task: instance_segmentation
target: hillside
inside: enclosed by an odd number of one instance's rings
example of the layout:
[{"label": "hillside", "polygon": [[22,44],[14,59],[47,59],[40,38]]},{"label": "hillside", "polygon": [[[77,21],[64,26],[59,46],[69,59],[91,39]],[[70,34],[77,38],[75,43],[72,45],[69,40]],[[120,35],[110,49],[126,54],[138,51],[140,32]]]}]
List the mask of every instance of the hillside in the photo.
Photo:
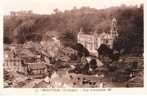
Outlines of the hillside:
[{"label": "hillside", "polygon": [[119,34],[119,38],[117,42],[116,43],[116,48],[119,49],[123,48],[127,51],[125,52],[142,53],[143,51],[143,5],[137,6],[127,6],[123,5],[118,7],[113,7],[105,9],[98,9],[87,7],[83,7],[78,9],[74,7],[72,10],[67,10],[63,12],[57,9],[55,9],[53,14],[46,15],[42,15],[34,14],[27,16],[4,16],[4,43],[13,43],[11,42],[23,43],[31,40],[37,42],[43,39],[44,39],[44,35],[47,33],[56,35],[61,36],[66,33],[72,33],[73,35],[74,40],[76,36],[82,26],[86,34],[90,33],[90,31],[94,31],[97,30],[98,33],[106,32],[110,32],[111,21],[114,16],[118,21],[118,25],[119,29],[118,30]]}]

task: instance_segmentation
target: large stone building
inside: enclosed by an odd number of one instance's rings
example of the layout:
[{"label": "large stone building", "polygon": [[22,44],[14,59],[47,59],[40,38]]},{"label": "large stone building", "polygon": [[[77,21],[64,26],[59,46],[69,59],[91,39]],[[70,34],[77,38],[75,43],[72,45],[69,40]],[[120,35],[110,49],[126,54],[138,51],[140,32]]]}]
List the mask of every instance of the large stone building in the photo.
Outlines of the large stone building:
[{"label": "large stone building", "polygon": [[110,32],[108,33],[102,32],[104,33],[97,33],[96,31],[91,34],[93,35],[89,34],[85,34],[82,30],[83,29],[80,29],[80,33],[79,31],[77,38],[79,44],[80,43],[90,51],[88,52],[94,53],[92,54],[96,54],[97,53],[97,49],[99,48],[101,44],[106,44],[108,47],[113,48],[113,44],[115,39],[118,37],[117,26],[117,22],[116,18],[113,18],[112,21]]}]

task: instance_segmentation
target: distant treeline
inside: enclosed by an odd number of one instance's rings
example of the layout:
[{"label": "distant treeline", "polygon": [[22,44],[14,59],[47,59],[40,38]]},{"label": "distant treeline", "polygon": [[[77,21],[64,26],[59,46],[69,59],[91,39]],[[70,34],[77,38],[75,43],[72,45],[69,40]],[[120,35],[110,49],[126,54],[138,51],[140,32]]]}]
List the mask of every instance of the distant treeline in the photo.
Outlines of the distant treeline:
[{"label": "distant treeline", "polygon": [[57,9],[55,9],[53,14],[43,15],[34,14],[29,16],[4,16],[4,43],[13,43],[11,42],[23,43],[30,40],[35,41],[39,41],[43,39],[44,39],[44,37],[45,33],[50,32],[50,34],[57,32],[57,34],[65,34],[70,33],[74,35],[76,35],[79,31],[81,27],[82,27],[86,34],[87,33],[93,32],[97,29],[97,33],[108,32],[110,31],[111,22],[114,16],[117,19],[118,23],[118,27],[119,39],[116,41],[115,46],[118,49],[123,48],[127,51],[143,53],[143,32],[144,28],[143,11],[143,4],[142,4],[138,6],[130,6],[122,5],[118,7],[112,7],[105,9],[98,9],[87,7],[83,7],[78,9],[75,7],[71,10],[67,10],[63,12]]}]

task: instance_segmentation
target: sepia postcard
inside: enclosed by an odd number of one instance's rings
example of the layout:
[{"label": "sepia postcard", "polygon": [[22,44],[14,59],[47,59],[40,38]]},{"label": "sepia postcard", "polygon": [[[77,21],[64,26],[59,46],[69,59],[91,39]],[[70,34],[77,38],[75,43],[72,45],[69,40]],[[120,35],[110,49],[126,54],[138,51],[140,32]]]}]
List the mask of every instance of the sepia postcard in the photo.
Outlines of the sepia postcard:
[{"label": "sepia postcard", "polygon": [[94,94],[92,95],[101,93],[106,94],[116,93],[141,94],[147,94],[146,82],[145,57],[145,27],[144,29],[145,23],[144,19],[145,17],[145,2],[142,0],[2,0],[3,7],[0,11],[0,31],[1,55],[0,59],[1,63],[0,70],[0,95],[27,94],[41,95],[58,94]]}]

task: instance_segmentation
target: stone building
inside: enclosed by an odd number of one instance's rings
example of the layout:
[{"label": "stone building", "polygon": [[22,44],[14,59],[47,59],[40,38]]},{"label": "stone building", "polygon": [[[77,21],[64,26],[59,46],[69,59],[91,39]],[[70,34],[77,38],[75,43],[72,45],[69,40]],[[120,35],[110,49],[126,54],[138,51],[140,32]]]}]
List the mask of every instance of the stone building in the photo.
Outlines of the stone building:
[{"label": "stone building", "polygon": [[26,70],[27,68],[26,73],[27,75],[33,78],[42,78],[46,76],[47,76],[48,72],[47,65],[45,63],[41,62],[36,62],[38,63],[27,63],[27,67]]},{"label": "stone building", "polygon": [[91,36],[91,34],[85,34],[81,28],[80,31],[81,32],[79,32],[77,37],[78,43],[80,43],[90,51],[88,52],[95,54],[97,53],[97,49],[99,48],[101,44],[106,44],[109,48],[113,48],[113,44],[114,40],[118,37],[117,26],[117,22],[116,18],[113,18],[112,21],[110,32],[108,33],[102,32],[104,33],[97,33],[97,31],[93,32]]},{"label": "stone building", "polygon": [[20,57],[17,56],[16,53],[15,47],[9,46],[10,47],[6,46],[4,48],[4,64],[3,62],[4,68],[5,70],[10,71],[16,72],[19,71],[23,71],[23,70]]},{"label": "stone building", "polygon": [[[18,51],[18,48],[16,52],[16,46],[9,45],[5,45],[4,48],[4,61],[3,65],[5,70],[9,72],[15,72],[25,74],[29,76],[30,76],[29,73],[28,69],[29,70],[31,70],[31,75],[34,76],[34,75],[37,76],[35,75],[39,76],[43,76],[45,71],[43,70],[48,68],[47,67],[43,62],[42,64],[41,57],[42,56],[35,54],[31,53],[31,51],[25,48],[21,48],[21,51]],[[29,46],[24,46],[27,47]]]}]

